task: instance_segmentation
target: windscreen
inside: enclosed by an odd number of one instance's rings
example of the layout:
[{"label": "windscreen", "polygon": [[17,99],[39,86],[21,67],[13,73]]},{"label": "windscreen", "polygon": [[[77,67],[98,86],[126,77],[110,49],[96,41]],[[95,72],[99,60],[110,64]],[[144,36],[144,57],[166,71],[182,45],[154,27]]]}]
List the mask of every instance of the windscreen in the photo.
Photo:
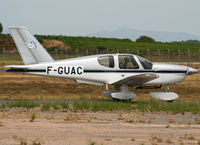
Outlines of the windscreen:
[{"label": "windscreen", "polygon": [[152,69],[153,64],[148,60],[142,57],[138,56],[137,56],[144,69]]}]

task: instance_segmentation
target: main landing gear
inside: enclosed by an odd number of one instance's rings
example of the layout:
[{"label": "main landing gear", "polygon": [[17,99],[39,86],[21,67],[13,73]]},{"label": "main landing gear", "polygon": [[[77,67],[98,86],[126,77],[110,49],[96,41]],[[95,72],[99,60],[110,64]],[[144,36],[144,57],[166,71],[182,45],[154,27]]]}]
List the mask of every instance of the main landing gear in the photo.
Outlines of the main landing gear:
[{"label": "main landing gear", "polygon": [[129,92],[128,87],[127,85],[116,85],[115,84],[114,89],[113,91],[107,91],[103,92],[103,95],[107,97],[111,98],[115,100],[130,100],[136,97],[136,94],[132,92]]},{"label": "main landing gear", "polygon": [[[107,91],[103,92],[103,95],[107,97],[111,98],[115,100],[130,100],[136,97],[136,94],[132,92],[129,92],[128,87],[127,85],[115,85],[113,91]],[[166,87],[166,92],[152,92],[150,93],[152,97],[158,99],[163,100],[168,102],[172,102],[173,101],[179,97],[179,95],[175,93],[170,91],[170,88],[168,84]],[[106,88],[108,89],[108,85]]]}]

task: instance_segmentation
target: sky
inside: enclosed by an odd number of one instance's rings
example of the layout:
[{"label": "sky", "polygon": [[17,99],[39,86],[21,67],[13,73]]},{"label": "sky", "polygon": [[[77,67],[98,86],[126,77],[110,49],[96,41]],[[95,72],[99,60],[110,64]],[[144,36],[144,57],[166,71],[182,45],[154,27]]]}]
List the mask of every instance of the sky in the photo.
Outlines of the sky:
[{"label": "sky", "polygon": [[127,28],[145,30],[172,32],[186,32],[200,36],[200,0],[0,0],[0,21],[4,27],[6,33],[8,27],[15,26],[25,26],[34,34],[41,34],[72,35],[70,36],[85,35],[106,30],[114,30],[120,28]]}]

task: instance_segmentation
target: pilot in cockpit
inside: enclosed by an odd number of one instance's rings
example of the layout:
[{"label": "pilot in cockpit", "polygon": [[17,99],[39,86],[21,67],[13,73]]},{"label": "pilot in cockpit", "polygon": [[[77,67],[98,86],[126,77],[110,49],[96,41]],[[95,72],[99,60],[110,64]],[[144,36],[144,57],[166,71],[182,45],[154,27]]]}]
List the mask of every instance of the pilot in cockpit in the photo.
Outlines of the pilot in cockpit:
[{"label": "pilot in cockpit", "polygon": [[133,64],[130,59],[129,57],[125,57],[124,60],[123,68],[126,69],[137,69],[138,67],[138,65],[133,65]]}]

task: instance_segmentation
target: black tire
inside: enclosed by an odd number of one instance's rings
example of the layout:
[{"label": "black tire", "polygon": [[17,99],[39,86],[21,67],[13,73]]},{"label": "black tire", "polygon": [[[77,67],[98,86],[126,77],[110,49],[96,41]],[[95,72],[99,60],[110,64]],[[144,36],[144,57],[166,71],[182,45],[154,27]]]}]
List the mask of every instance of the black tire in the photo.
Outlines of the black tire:
[{"label": "black tire", "polygon": [[175,100],[169,100],[167,102],[171,103]]},{"label": "black tire", "polygon": [[119,99],[113,98],[112,97],[113,101],[120,102],[131,102],[132,99]]}]

